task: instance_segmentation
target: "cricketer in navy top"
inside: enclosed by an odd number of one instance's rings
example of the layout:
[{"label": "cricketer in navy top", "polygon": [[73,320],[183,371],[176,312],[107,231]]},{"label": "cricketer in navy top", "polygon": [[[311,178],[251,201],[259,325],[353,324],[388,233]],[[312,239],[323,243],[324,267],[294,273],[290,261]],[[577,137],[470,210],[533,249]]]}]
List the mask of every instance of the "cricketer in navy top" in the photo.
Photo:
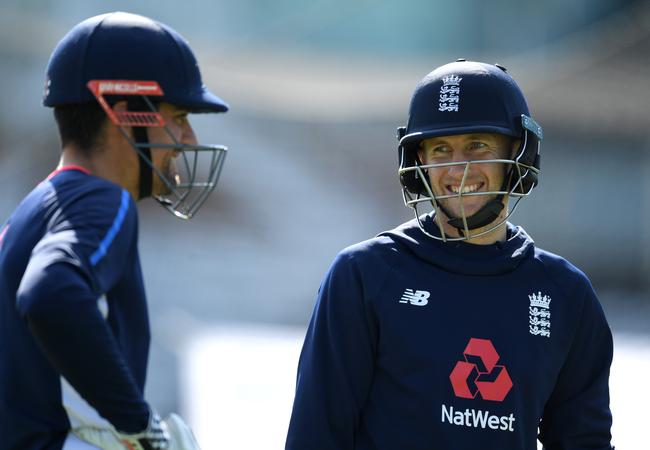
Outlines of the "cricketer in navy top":
[{"label": "cricketer in navy top", "polygon": [[[418,86],[412,99],[408,126],[399,130],[399,171],[406,204],[416,210],[416,218],[392,230],[343,250],[336,258],[321,285],[300,358],[295,398],[286,444],[289,450],[395,450],[536,449],[538,438],[546,450],[611,449],[608,378],[613,349],[610,329],[590,282],[581,271],[562,258],[538,248],[525,230],[508,222],[510,198],[522,199],[537,185],[540,163],[539,153],[542,129],[531,117],[522,93],[503,67],[461,60],[434,69]],[[417,214],[417,206],[428,203],[433,211]]]},{"label": "cricketer in navy top", "polygon": [[[205,88],[188,43],[171,28],[147,18],[125,13],[112,13],[88,19],[74,27],[54,49],[47,71],[48,83],[43,104],[53,107],[62,142],[60,166],[28,195],[0,228],[0,450],[84,449],[199,449],[188,427],[174,414],[163,422],[143,397],[150,337],[146,298],[138,253],[138,218],[134,200],[152,196],[178,217],[189,218],[196,212],[216,183],[226,148],[199,145],[186,115],[192,112],[224,112],[228,106]],[[209,164],[199,173],[191,158],[209,154]]]}]

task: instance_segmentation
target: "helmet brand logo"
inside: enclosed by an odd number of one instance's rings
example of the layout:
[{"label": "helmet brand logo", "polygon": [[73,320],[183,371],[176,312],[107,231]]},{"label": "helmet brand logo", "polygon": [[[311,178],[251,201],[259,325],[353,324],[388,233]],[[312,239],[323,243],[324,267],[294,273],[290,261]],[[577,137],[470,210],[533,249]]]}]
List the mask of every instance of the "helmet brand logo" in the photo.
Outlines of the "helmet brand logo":
[{"label": "helmet brand logo", "polygon": [[154,82],[137,82],[119,81],[115,82],[111,81],[100,81],[98,87],[99,93],[106,94],[133,94],[146,93],[152,95],[161,95],[162,93],[158,83]]},{"label": "helmet brand logo", "polygon": [[474,399],[479,392],[482,399],[487,400],[502,402],[513,387],[513,383],[505,366],[496,364],[499,360],[499,355],[491,341],[487,339],[471,338],[463,353],[465,361],[458,361],[449,377],[456,397]]},{"label": "helmet brand logo", "polygon": [[443,84],[440,89],[439,98],[439,105],[438,110],[442,112],[451,111],[457,112],[459,108],[460,83],[463,79],[455,75],[449,75],[443,78]]}]

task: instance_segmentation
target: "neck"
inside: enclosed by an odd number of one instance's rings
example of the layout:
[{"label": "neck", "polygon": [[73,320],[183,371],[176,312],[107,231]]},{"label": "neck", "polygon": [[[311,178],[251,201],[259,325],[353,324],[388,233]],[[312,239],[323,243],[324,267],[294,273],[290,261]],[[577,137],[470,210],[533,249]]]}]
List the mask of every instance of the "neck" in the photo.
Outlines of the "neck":
[{"label": "neck", "polygon": [[93,149],[89,151],[84,151],[73,145],[66,145],[63,149],[57,168],[73,165],[82,167],[93,175],[107,180],[119,185],[128,190],[134,199],[137,198],[138,188],[137,183],[129,179],[129,174],[124,171],[119,163],[111,153],[101,148]]},{"label": "neck", "polygon": [[[507,237],[507,226],[505,221],[494,229],[480,236],[472,237],[464,241],[471,244],[480,245],[490,245],[499,242],[504,242]],[[459,230],[447,223],[448,219],[443,212],[439,212],[445,235],[453,238],[462,237]],[[493,223],[480,228],[470,230],[469,236],[473,236],[485,232],[494,226]],[[497,223],[505,219],[505,214],[501,213],[495,221]]]}]

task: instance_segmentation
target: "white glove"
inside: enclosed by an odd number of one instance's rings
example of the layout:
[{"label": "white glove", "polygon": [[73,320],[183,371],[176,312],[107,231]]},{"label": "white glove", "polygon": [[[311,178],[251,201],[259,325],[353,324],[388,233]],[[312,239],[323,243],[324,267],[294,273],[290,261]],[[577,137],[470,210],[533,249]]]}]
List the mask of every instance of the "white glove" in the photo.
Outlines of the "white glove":
[{"label": "white glove", "polygon": [[181,417],[173,413],[172,413],[163,421],[166,425],[170,436],[170,445],[168,450],[201,450],[189,426],[185,423]]},{"label": "white glove", "polygon": [[98,447],[103,450],[201,450],[189,426],[177,415],[172,413],[163,421],[156,413],[152,413],[147,430],[136,434],[129,434],[121,433],[114,429],[100,428],[88,426],[78,427],[72,430],[75,435],[81,439]]}]

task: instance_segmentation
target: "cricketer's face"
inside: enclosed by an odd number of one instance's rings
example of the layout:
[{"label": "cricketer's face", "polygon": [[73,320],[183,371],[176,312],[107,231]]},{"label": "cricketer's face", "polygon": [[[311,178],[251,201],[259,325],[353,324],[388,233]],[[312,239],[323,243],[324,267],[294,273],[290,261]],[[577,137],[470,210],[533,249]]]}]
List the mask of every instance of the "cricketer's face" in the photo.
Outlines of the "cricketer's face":
[{"label": "cricketer's face", "polygon": [[[489,163],[467,164],[468,161],[475,161],[499,159],[509,159],[517,142],[507,136],[494,133],[467,134],[435,137],[422,141],[418,155],[422,165],[456,163],[456,164],[428,168],[427,173],[433,193],[436,197],[443,196],[458,196],[463,184],[462,194],[496,191],[500,191],[503,187],[504,177],[508,167],[502,163]],[[438,200],[445,211],[454,218],[462,217],[464,212],[465,217],[469,217],[477,212],[489,201],[495,198],[496,194],[477,195],[456,197]]]},{"label": "cricketer's face", "polygon": [[[162,116],[165,121],[167,127],[178,143],[190,145],[197,145],[197,139],[188,119],[188,111],[184,109],[168,103],[160,103],[158,111]],[[176,163],[176,159],[179,154],[178,150],[161,147],[159,148],[154,147],[151,152],[152,162],[157,169],[170,181],[176,185],[180,183],[180,176]],[[166,132],[164,128],[149,128],[149,139],[151,143],[174,144],[174,139]],[[162,181],[158,175],[154,172],[152,190],[152,195],[165,195],[171,192],[170,188]]]}]

